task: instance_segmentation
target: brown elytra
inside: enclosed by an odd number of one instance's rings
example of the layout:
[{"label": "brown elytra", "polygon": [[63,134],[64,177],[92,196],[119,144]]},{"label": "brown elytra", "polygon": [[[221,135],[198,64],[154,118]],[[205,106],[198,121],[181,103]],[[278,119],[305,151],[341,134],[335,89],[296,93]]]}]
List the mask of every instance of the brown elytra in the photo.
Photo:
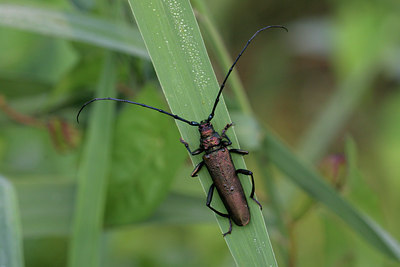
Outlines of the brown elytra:
[{"label": "brown elytra", "polygon": [[243,189],[230,155],[229,151],[225,146],[208,154],[204,154],[203,159],[223,203],[228,213],[236,225],[241,226],[247,225],[250,220],[250,213]]}]

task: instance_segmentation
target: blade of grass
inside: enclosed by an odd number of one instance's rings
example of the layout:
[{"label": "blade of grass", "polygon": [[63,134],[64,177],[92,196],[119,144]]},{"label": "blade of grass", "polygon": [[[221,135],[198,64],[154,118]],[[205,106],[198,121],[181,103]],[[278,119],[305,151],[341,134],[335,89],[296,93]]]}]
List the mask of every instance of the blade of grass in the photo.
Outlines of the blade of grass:
[{"label": "blade of grass", "polygon": [[18,204],[14,188],[6,179],[0,176],[0,266],[19,267],[25,266],[24,265],[21,228]]},{"label": "blade of grass", "polygon": [[338,194],[334,189],[324,182],[322,177],[304,163],[297,157],[281,142],[271,134],[267,134],[262,151],[269,160],[273,163],[294,183],[307,192],[310,196],[324,204],[341,218],[356,232],[361,236],[369,243],[376,248],[387,255],[399,261],[400,259],[400,246],[397,241],[371,219],[367,216],[358,211]]},{"label": "blade of grass", "polygon": [[0,25],[9,27],[66,39],[83,42],[102,47],[112,50],[122,52],[149,60],[149,57],[139,32],[135,28],[102,19],[96,18],[86,15],[70,12],[50,10],[31,6],[22,6],[6,4],[0,4]]},{"label": "blade of grass", "polygon": [[[159,79],[172,112],[190,120],[200,121],[208,116],[219,88],[204,46],[191,6],[187,0],[169,0],[165,1],[157,0],[129,0],[133,12],[140,30],[149,52]],[[248,200],[252,216],[250,224],[244,227],[233,227],[233,233],[225,238],[228,246],[238,266],[277,266],[273,251],[271,246],[262,215],[256,204]],[[178,127],[182,136],[193,148],[198,146],[198,132],[196,128],[177,122]],[[231,121],[223,101],[221,101],[213,121],[216,129],[221,129]],[[211,179],[206,171],[202,171],[199,176],[203,187],[207,191],[211,183]],[[236,168],[246,168],[242,157],[233,156]],[[223,232],[228,229],[227,219],[216,216]],[[220,210],[224,210],[223,205],[216,196],[213,201],[213,206]],[[242,179],[245,192],[250,192],[251,188],[249,179]],[[239,147],[233,130],[230,134],[234,147]],[[192,162],[197,163],[202,159],[194,157]]]},{"label": "blade of grass", "polygon": [[[88,133],[81,161],[78,172],[78,180],[76,202],[74,216],[72,238],[71,238],[69,254],[69,266],[74,267],[87,266],[99,266],[100,252],[100,239],[103,225],[104,209],[106,193],[106,178],[108,174],[110,163],[110,149],[112,138],[112,131],[113,127],[112,122],[114,103],[104,103],[104,105],[94,105],[90,114]],[[115,63],[112,54],[107,54],[103,69],[96,93],[97,97],[113,97],[115,93],[114,86],[116,77],[115,70]]]}]

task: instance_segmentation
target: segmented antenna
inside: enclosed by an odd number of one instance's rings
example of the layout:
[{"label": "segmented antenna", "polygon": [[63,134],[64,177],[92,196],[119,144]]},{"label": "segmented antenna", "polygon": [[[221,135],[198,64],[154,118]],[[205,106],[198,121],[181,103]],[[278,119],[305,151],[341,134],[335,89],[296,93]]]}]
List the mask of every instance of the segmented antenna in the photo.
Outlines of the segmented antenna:
[{"label": "segmented antenna", "polygon": [[186,120],[179,116],[157,108],[140,103],[135,102],[127,100],[121,99],[112,98],[106,97],[108,98],[95,98],[85,103],[80,109],[77,115],[77,121],[79,124],[79,116],[83,109],[89,104],[96,101],[105,100],[109,100],[114,101],[123,102],[127,103],[141,106],[147,108],[155,110],[159,112],[170,116],[174,118],[175,119],[182,121],[192,126],[197,126],[201,125],[199,123],[194,121],[190,121]]},{"label": "segmented antenna", "polygon": [[213,119],[216,107],[219,102],[220,97],[223,89],[224,89],[226,82],[232,71],[237,62],[249,45],[252,40],[261,32],[267,29],[272,28],[281,28],[287,31],[289,30],[285,27],[281,25],[271,25],[260,29],[249,39],[244,47],[237,57],[234,62],[230,68],[221,85],[212,110],[207,120],[209,122]]}]

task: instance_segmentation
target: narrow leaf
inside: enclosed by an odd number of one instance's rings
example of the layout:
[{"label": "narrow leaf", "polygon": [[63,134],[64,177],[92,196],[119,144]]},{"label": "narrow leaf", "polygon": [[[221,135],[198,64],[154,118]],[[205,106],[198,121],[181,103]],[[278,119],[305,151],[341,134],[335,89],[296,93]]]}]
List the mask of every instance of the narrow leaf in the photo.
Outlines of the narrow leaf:
[{"label": "narrow leaf", "polygon": [[31,6],[22,6],[6,4],[0,4],[0,25],[47,35],[77,41],[83,42],[140,57],[148,59],[148,55],[145,48],[139,33],[135,28],[127,26],[121,23],[117,23],[96,18],[86,15],[70,12],[50,10]]},{"label": "narrow leaf", "polygon": [[[191,7],[188,0],[129,0],[133,13],[149,52],[159,79],[172,112],[189,120],[200,121],[206,119],[210,112],[219,88],[208,57]],[[276,260],[268,236],[263,218],[258,206],[252,200],[248,199],[251,212],[251,222],[243,227],[233,226],[233,233],[225,238],[228,246],[238,266],[276,266]],[[199,136],[196,128],[178,121],[177,124],[182,136],[190,145],[193,150],[199,146]],[[226,124],[231,122],[224,103],[222,99],[217,109],[213,123],[216,129],[222,129]],[[200,180],[205,191],[211,186],[211,179],[207,171],[200,171]],[[233,156],[236,168],[246,169],[243,158],[239,156]],[[251,190],[251,184],[247,177],[240,178],[247,196]],[[224,218],[217,216],[222,232],[226,232],[228,228],[228,221]],[[216,209],[224,211],[223,205],[215,194],[213,205]],[[238,148],[237,138],[233,130],[229,130],[229,135],[233,142],[233,147]],[[197,163],[202,159],[198,156],[192,158],[193,163]]]},{"label": "narrow leaf", "polygon": [[20,267],[24,266],[21,228],[18,204],[14,188],[6,179],[0,176],[0,266],[15,267]]},{"label": "narrow leaf", "polygon": [[[78,184],[74,217],[72,239],[70,245],[69,266],[73,267],[84,266],[88,267],[95,266],[99,266],[100,240],[103,224],[103,217],[106,194],[106,178],[108,174],[110,163],[110,150],[113,125],[112,120],[114,102],[101,104],[93,103],[92,112],[89,113],[89,127],[82,158],[78,173]],[[115,64],[112,55],[108,55],[106,59],[97,90],[97,97],[114,96],[115,72]]]}]

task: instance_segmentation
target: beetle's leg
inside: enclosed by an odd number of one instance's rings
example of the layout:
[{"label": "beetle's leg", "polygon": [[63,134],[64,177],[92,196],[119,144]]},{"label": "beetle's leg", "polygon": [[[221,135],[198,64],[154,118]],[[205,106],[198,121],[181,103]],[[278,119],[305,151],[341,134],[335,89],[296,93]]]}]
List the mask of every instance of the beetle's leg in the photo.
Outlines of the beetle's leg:
[{"label": "beetle's leg", "polygon": [[254,198],[255,188],[255,186],[253,174],[251,171],[243,169],[238,169],[237,168],[236,173],[244,174],[245,175],[249,175],[251,176],[252,186],[252,190],[250,196],[250,198],[254,200],[260,207],[260,209],[262,209],[262,205]]},{"label": "beetle's leg", "polygon": [[197,155],[203,152],[204,150],[201,148],[199,148],[192,152],[189,147],[188,143],[186,142],[181,138],[180,137],[180,142],[183,143],[186,148],[191,155]]},{"label": "beetle's leg", "polygon": [[199,176],[197,174],[201,169],[204,165],[205,164],[204,161],[201,161],[201,162],[197,164],[194,170],[192,171],[191,176],[192,177],[194,177]]},{"label": "beetle's leg", "polygon": [[234,153],[240,154],[241,155],[245,155],[249,154],[249,152],[241,149],[229,149],[229,152]]},{"label": "beetle's leg", "polygon": [[212,207],[211,208],[211,203],[215,186],[214,182],[210,187],[208,192],[206,206],[210,208],[212,211],[221,216],[229,219],[229,226],[230,224],[229,230],[225,233],[223,234],[224,238],[227,234],[231,234],[232,230],[232,226],[231,219],[229,214],[226,214],[218,211]]},{"label": "beetle's leg", "polygon": [[226,132],[232,125],[233,127],[233,123],[230,123],[226,125],[222,131],[221,136],[223,138],[227,139],[228,141],[229,142],[224,142],[224,146],[228,146],[232,144],[231,140],[229,138],[226,134]]},{"label": "beetle's leg", "polygon": [[212,207],[211,208],[211,203],[215,186],[214,182],[210,187],[208,192],[206,206],[208,207],[213,211],[219,215],[223,217],[229,218],[230,216],[231,215],[227,214],[221,212],[217,210]]},{"label": "beetle's leg", "polygon": [[224,137],[230,141],[222,141],[222,145],[225,147],[232,145],[232,143],[227,136]]},{"label": "beetle's leg", "polygon": [[225,237],[227,235],[232,233],[232,224],[230,216],[228,219],[229,219],[229,230],[227,232],[223,233],[223,237]]},{"label": "beetle's leg", "polygon": [[230,123],[226,125],[222,131],[222,135],[225,135],[225,133],[230,127],[234,125],[234,123]]}]

